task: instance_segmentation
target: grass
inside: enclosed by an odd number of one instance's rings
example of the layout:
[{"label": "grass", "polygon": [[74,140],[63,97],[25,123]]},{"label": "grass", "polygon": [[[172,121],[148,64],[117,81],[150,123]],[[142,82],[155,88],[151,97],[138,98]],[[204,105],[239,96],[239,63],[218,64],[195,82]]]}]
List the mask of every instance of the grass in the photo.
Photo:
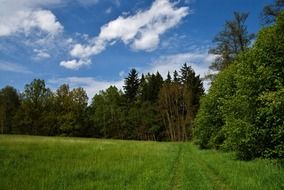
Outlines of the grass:
[{"label": "grass", "polygon": [[225,189],[252,190],[257,189],[261,190],[270,189],[284,189],[284,169],[279,166],[274,162],[269,160],[256,160],[247,162],[235,160],[234,154],[228,153],[222,153],[210,150],[198,150],[195,146],[190,143],[172,143],[106,140],[75,138],[47,137],[15,136],[0,136],[0,189],[25,189],[29,190],[52,189],[113,189],[117,190],[122,189],[131,189],[136,190],[143,189],[148,190],[155,189],[160,190],[197,189],[214,190]]}]

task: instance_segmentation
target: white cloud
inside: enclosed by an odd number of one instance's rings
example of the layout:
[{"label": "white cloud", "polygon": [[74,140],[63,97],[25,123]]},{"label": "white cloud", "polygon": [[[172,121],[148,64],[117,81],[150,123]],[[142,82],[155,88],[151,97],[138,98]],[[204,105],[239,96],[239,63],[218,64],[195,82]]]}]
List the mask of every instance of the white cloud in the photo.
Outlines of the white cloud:
[{"label": "white cloud", "polygon": [[[99,35],[92,40],[88,45],[76,44],[70,52],[71,56],[78,59],[88,59],[92,56],[100,53],[105,50],[108,45],[112,44],[113,41],[120,40],[125,44],[130,46],[131,48],[135,50],[152,51],[156,49],[160,41],[160,36],[168,30],[173,27],[180,23],[182,19],[189,14],[188,7],[183,7],[177,8],[174,3],[172,3],[168,0],[156,0],[148,10],[142,11],[137,12],[135,15],[126,17],[120,16],[116,19],[102,26]],[[77,61],[78,63],[81,61]]]},{"label": "white cloud", "polygon": [[6,36],[10,36],[17,33],[23,33],[29,35],[35,28],[52,36],[56,35],[63,30],[63,26],[58,22],[56,17],[51,11],[40,9],[44,6],[57,4],[61,2],[60,0],[44,0],[40,1],[34,0],[20,0],[22,1],[14,0],[2,0],[0,10],[0,37]]},{"label": "white cloud", "polygon": [[88,65],[92,62],[88,59],[84,60],[82,59],[78,60],[75,59],[67,61],[62,61],[60,62],[60,66],[62,66],[69,69],[76,70],[82,66],[84,65]]},{"label": "white cloud", "polygon": [[35,54],[36,52],[36,59],[42,60],[40,59],[46,59],[51,57],[50,54],[48,54],[45,50],[41,49],[35,49],[33,50]]},{"label": "white cloud", "polygon": [[7,62],[0,62],[0,70],[2,71],[11,72],[25,74],[32,74],[32,72],[28,70],[28,69],[21,65],[13,63]]},{"label": "white cloud", "polygon": [[58,86],[64,84],[64,83],[69,84],[71,88],[74,88],[81,87],[85,89],[87,94],[89,98],[89,103],[90,103],[94,95],[98,93],[102,90],[104,90],[108,88],[109,86],[113,85],[117,87],[118,89],[122,89],[123,85],[123,80],[113,81],[108,81],[96,80],[95,78],[89,77],[69,77],[65,78],[62,78],[52,79],[48,81],[49,84]]}]

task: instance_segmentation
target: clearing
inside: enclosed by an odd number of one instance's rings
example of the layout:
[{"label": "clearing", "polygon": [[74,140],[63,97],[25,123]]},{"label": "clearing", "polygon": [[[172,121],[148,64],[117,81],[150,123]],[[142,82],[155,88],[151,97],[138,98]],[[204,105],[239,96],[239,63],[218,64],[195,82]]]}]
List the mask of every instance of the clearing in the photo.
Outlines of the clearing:
[{"label": "clearing", "polygon": [[30,190],[49,189],[76,189],[80,190],[85,189],[131,189],[136,190],[143,189],[147,190],[156,189],[156,190],[201,189],[207,190],[214,189],[218,190],[222,189],[227,190],[235,189],[246,190],[284,189],[284,169],[282,165],[272,160],[264,160],[260,159],[248,162],[236,160],[233,153],[221,153],[217,151],[207,150],[200,150],[191,143],[177,143],[134,141],[108,140],[77,138],[20,136],[0,135],[0,189],[25,189]]}]

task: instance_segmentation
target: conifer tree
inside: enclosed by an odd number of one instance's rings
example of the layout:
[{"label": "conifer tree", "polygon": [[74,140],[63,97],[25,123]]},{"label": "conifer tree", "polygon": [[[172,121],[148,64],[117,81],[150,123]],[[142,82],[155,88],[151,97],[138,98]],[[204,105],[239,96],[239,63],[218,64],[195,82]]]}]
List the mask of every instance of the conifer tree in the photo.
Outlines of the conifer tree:
[{"label": "conifer tree", "polygon": [[123,86],[125,93],[125,95],[129,102],[134,102],[136,99],[138,94],[139,84],[138,71],[137,73],[136,69],[132,69],[129,73],[127,79],[126,77],[124,83],[126,84]]},{"label": "conifer tree", "polygon": [[173,74],[173,82],[178,83],[179,81],[179,76],[177,71],[175,70]]},{"label": "conifer tree", "polygon": [[171,76],[169,71],[168,70],[167,79],[166,78],[165,83],[170,84],[172,80]]}]

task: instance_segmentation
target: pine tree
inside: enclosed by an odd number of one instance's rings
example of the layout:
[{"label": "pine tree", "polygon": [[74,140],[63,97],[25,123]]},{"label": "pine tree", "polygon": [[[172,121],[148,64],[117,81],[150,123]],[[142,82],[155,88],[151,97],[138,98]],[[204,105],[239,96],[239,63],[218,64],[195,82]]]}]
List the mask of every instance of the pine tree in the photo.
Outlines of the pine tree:
[{"label": "pine tree", "polygon": [[127,79],[126,77],[124,83],[126,84],[123,86],[125,93],[125,95],[129,102],[135,102],[136,99],[138,94],[139,84],[140,82],[138,76],[138,71],[137,73],[136,69],[132,69],[129,73]]},{"label": "pine tree", "polygon": [[146,92],[145,92],[147,87],[147,83],[144,75],[143,73],[141,76],[138,93],[140,103],[141,101],[145,101],[146,97]]},{"label": "pine tree", "polygon": [[171,76],[169,71],[168,70],[167,79],[165,81],[166,84],[170,84],[172,80]]},{"label": "pine tree", "polygon": [[188,94],[189,97],[187,97],[188,102],[187,103],[190,109],[191,109],[192,115],[191,117],[194,118],[199,107],[199,105],[200,97],[204,94],[204,90],[202,80],[201,80],[199,75],[196,75],[195,71],[189,66],[185,63],[180,70],[180,80],[182,84],[183,84],[185,89]]},{"label": "pine tree", "polygon": [[179,76],[177,71],[175,70],[173,74],[173,82],[178,83],[179,81]]}]

